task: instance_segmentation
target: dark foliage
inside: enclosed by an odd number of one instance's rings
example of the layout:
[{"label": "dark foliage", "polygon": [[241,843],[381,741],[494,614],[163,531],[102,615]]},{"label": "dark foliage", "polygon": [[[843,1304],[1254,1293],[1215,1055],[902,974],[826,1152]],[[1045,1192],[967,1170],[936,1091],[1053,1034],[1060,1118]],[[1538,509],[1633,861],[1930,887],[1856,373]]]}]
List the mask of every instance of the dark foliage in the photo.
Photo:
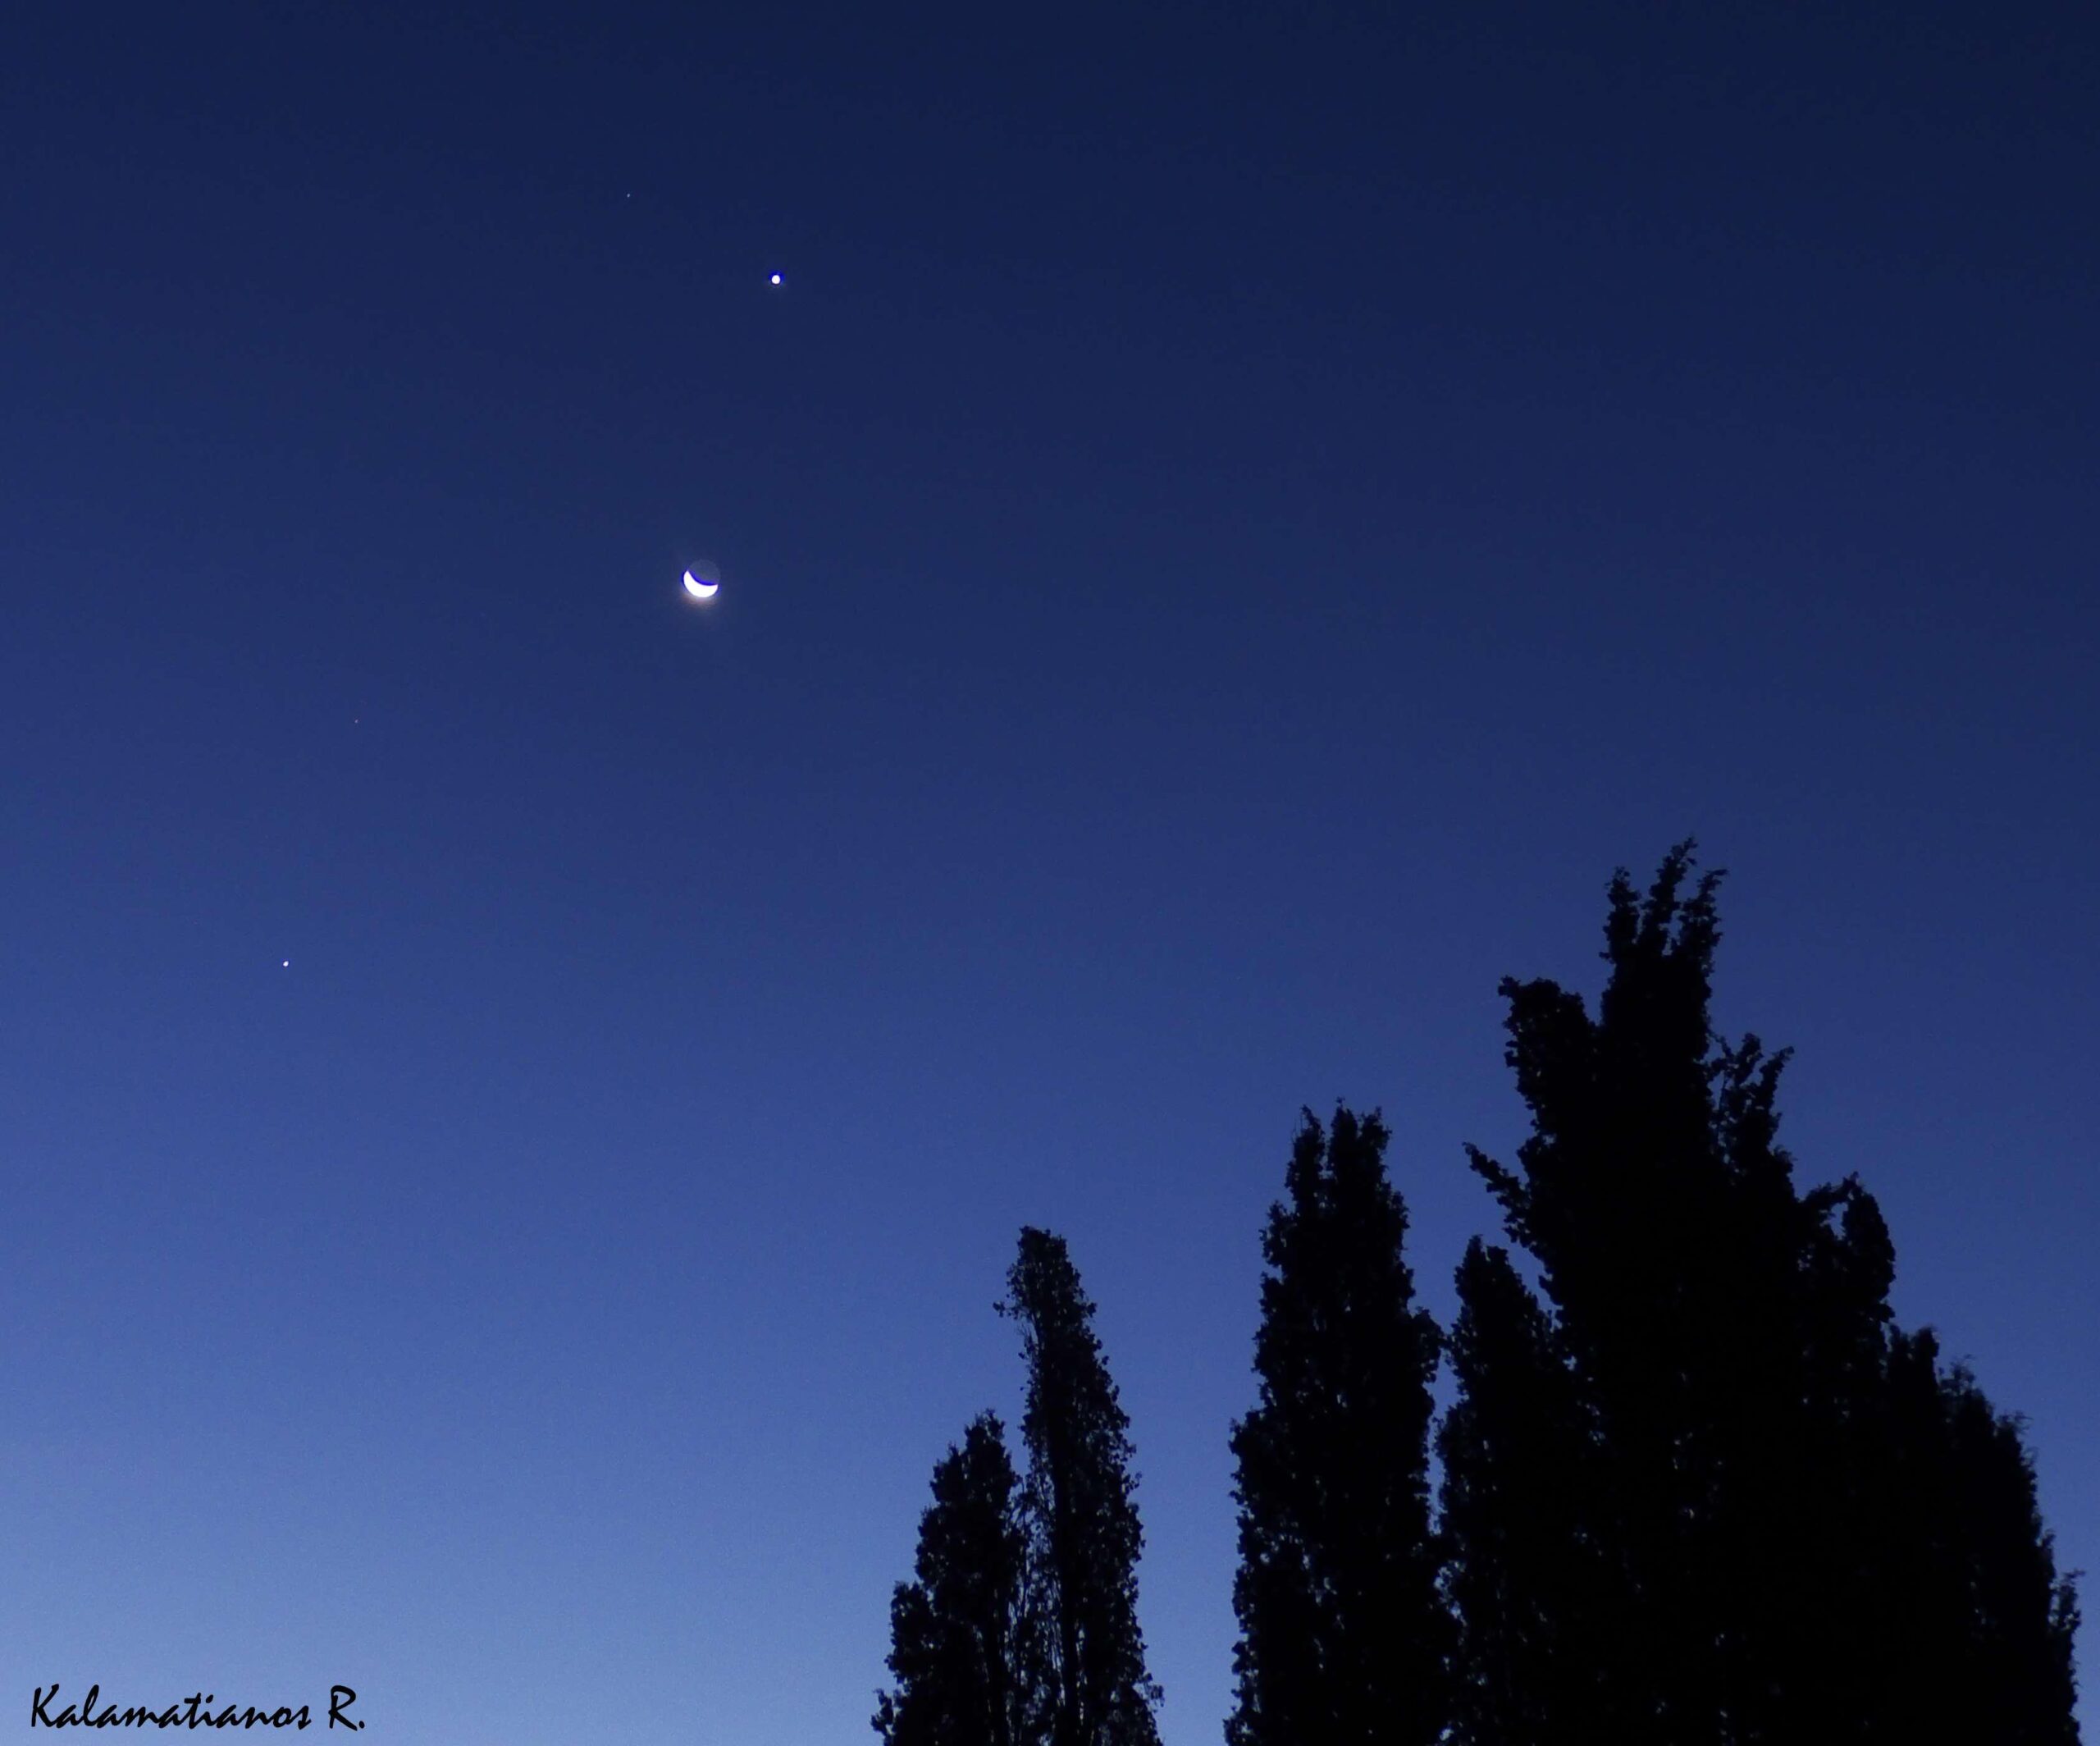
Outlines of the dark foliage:
[{"label": "dark foliage", "polygon": [[[1856,1180],[1799,1194],[1777,1136],[1776,1089],[1785,1057],[1717,1040],[1708,1023],[1718,875],[1686,891],[1691,846],[1673,851],[1643,901],[1622,872],[1611,884],[1605,953],[1610,972],[1596,1017],[1554,983],[1505,981],[1510,1061],[1533,1121],[1514,1169],[1473,1154],[1514,1238],[1541,1263],[1550,1321],[1491,1255],[1468,1255],[1456,1360],[1463,1394],[1445,1435],[1454,1561],[1446,1586],[1462,1616],[1463,1738],[1485,1746],[1586,1737],[1673,1746],[1806,1741],[2073,1741],[2069,1649],[2076,1602],[2057,1576],[2018,1433],[1961,1373],[1940,1375],[1929,1337],[1900,1334],[1887,1306],[1894,1255],[1877,1207]],[[1584,1634],[1600,1605],[1609,1608],[1607,1639]]]},{"label": "dark foliage", "polygon": [[1285,1200],[1272,1207],[1262,1246],[1267,1263],[1255,1358],[1260,1403],[1233,1431],[1239,1519],[1238,1702],[1226,1732],[1233,1746],[1425,1746],[1440,1738],[1445,1715],[1448,1617],[1439,1600],[1429,1515],[1427,1447],[1438,1336],[1429,1316],[1414,1307],[1412,1276],[1402,1256],[1407,1216],[1382,1163],[1388,1133],[1376,1113],[1361,1121],[1341,1108],[1328,1136],[1308,1110],[1287,1170]]},{"label": "dark foliage", "polygon": [[[1442,1511],[1431,1533],[1424,1455],[1439,1337],[1413,1300],[1404,1206],[1386,1176],[1384,1125],[1339,1109],[1329,1133],[1308,1113],[1265,1235],[1258,1405],[1233,1429],[1239,1517],[1238,1691],[1228,1746],[2077,1746],[2072,1649],[2079,1615],[2072,1579],[2058,1577],[2020,1425],[1889,1311],[1895,1250],[1875,1201],[1855,1178],[1801,1191],[1776,1134],[1782,1054],[1718,1038],[1709,1022],[1718,875],[1690,888],[1691,845],[1674,849],[1644,895],[1621,872],[1609,888],[1606,985],[1596,1013],[1551,981],[1507,982],[1509,1058],[1532,1120],[1513,1167],[1471,1154],[1541,1280],[1535,1292],[1503,1249],[1472,1242],[1458,1273],[1459,1314],[1448,1341],[1458,1397],[1438,1432]],[[1157,1746],[1156,1703],[1136,1618],[1137,1519],[1128,1428],[1063,1241],[1025,1229],[1003,1311],[1020,1323],[1029,1375],[1021,1481],[988,1415],[938,1468],[913,1584],[899,1585],[892,1611],[894,1692],[874,1719],[890,1746]]]},{"label": "dark foliage", "polygon": [[2015,1420],[1994,1410],[1964,1367],[1942,1371],[1934,1337],[1929,1331],[1892,1337],[1883,1394],[1861,1431],[1871,1491],[1863,1501],[1856,1590],[1874,1602],[1861,1646],[1883,1673],[1871,1739],[1988,1739],[2013,1746],[2076,1746],[2072,1643],[2079,1615],[2072,1584],[2057,1579],[2051,1546],[2036,1506],[2032,1466]]},{"label": "dark foliage", "polygon": [[914,1583],[898,1584],[892,1598],[890,1668],[897,1682],[895,1693],[881,1694],[874,1725],[890,1746],[1020,1746],[1026,1739],[1027,1693],[1022,1677],[1024,1541],[1015,1513],[1016,1478],[998,1419],[988,1412],[969,1425],[964,1442],[935,1466],[933,1503],[922,1518]]},{"label": "dark foliage", "polygon": [[1459,1629],[1452,1736],[1459,1742],[1527,1742],[1528,1746],[1577,1746],[1628,1737],[1630,1679],[1618,1668],[1615,1630],[1628,1598],[1616,1586],[1618,1573],[1596,1541],[1586,1504],[1596,1493],[1598,1455],[1575,1378],[1548,1316],[1511,1266],[1506,1252],[1473,1240],[1457,1274],[1460,1310],[1447,1344],[1459,1396],[1439,1429],[1445,1591]]},{"label": "dark foliage", "polygon": [[1039,1737],[1051,1746],[1156,1746],[1158,1689],[1148,1675],[1137,1613],[1136,1567],[1144,1538],[1134,1500],[1128,1423],[1091,1324],[1095,1307],[1085,1296],[1062,1237],[1025,1227],[1002,1311],[1020,1324],[1028,1377],[1023,1432],[1029,1456],[1021,1505],[1028,1543],[1027,1607],[1034,1625],[1029,1666]]},{"label": "dark foliage", "polygon": [[897,1585],[892,1609],[893,1693],[880,1693],[873,1725],[889,1746],[1158,1746],[1154,1714],[1160,1692],[1148,1676],[1136,1612],[1136,1565],[1142,1547],[1127,1423],[1091,1324],[1093,1312],[1061,1238],[1026,1227],[1001,1310],[1020,1323],[1028,1378],[1023,1433],[1029,1457],[1025,1479],[1016,1477],[997,1416],[984,1414],[934,1470],[934,1502],[922,1520],[915,1582]]}]

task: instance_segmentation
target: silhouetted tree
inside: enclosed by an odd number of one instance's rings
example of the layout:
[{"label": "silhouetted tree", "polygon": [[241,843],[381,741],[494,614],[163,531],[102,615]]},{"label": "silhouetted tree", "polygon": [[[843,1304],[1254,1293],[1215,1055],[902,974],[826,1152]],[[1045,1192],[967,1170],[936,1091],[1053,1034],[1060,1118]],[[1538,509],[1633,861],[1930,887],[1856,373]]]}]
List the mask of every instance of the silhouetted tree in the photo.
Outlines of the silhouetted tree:
[{"label": "silhouetted tree", "polygon": [[1883,1672],[1872,1739],[1986,1739],[2011,1746],[2075,1746],[2072,1645],[2079,1615],[2073,1583],[2057,1579],[2051,1544],[2036,1506],[2032,1466],[2015,1420],[1994,1410],[1964,1367],[1941,1372],[1936,1337],[1929,1331],[1892,1336],[1879,1419],[1865,1428],[1863,1565],[1879,1600],[1860,1647]]},{"label": "silhouetted tree", "polygon": [[1521,1176],[1475,1152],[1472,1161],[1502,1204],[1510,1232],[1539,1259],[1560,1337],[1594,1420],[1602,1457],[1587,1528],[1623,1565],[1628,1610],[1620,1622],[1629,1665],[1645,1670],[1650,1689],[1629,1720],[1632,1739],[1697,1743],[1728,1738],[1724,1664],[1737,1648],[1718,1546],[1723,1418],[1734,1415],[1730,1391],[1760,1387],[1783,1341],[1764,1304],[1741,1292],[1784,1266],[1753,1252],[1764,1233],[1739,1225],[1712,1109],[1709,972],[1718,930],[1712,875],[1681,899],[1689,848],[1673,852],[1644,907],[1622,873],[1614,880],[1606,934],[1610,976],[1594,1021],[1579,998],[1550,982],[1504,980],[1511,1061],[1534,1128],[1519,1150]]},{"label": "silhouetted tree", "polygon": [[2066,1746],[2078,1737],[2070,1714],[2076,1698],[2072,1651],[2079,1616],[2075,1584],[2057,1578],[2052,1541],[2038,1512],[2032,1459],[2022,1443],[2020,1420],[1995,1410],[1965,1366],[1958,1365],[1940,1381],[1949,1495],[1947,1517],[1953,1528],[1955,1562],[1965,1576],[1962,1614],[1967,1625],[1960,1675],[1947,1683],[1965,1686],[1976,1725],[1961,1730],[1967,1738],[1990,1737],[2015,1746]]},{"label": "silhouetted tree", "polygon": [[1029,1456],[1021,1506],[1028,1536],[1027,1584],[1039,1735],[1052,1746],[1156,1746],[1158,1688],[1149,1678],[1138,1618],[1136,1569],[1144,1538],[1134,1501],[1128,1423],[1092,1326],[1093,1311],[1061,1236],[1026,1227],[1000,1310],[1020,1323],[1028,1376],[1023,1431]]},{"label": "silhouetted tree", "polygon": [[[1948,1738],[2070,1741],[2069,1647],[2076,1599],[2057,1579],[2016,1425],[1994,1415],[1965,1377],[1940,1378],[1931,1351],[1894,1330],[1887,1305],[1893,1255],[1879,1209],[1855,1180],[1800,1195],[1777,1134],[1776,1088],[1786,1057],[1716,1039],[1708,1022],[1718,874],[1684,893],[1691,844],[1673,849],[1643,901],[1622,871],[1611,883],[1605,953],[1610,971],[1596,1017],[1553,982],[1505,980],[1510,1062],[1532,1118],[1515,1170],[1472,1152],[1510,1232],[1541,1263],[1552,1341],[1578,1398],[1591,1460],[1571,1469],[1571,1561],[1595,1555],[1613,1607],[1613,1636],[1596,1663],[1603,1689],[1550,1701],[1564,1715],[1601,1695],[1628,1746]],[[1533,1740],[1480,1707],[1500,1680],[1526,1693],[1561,1692],[1549,1652],[1568,1639],[1542,1624],[1512,1640],[1505,1601],[1461,1555],[1450,1587],[1464,1618],[1465,1682],[1477,1739]],[[1495,1465],[1467,1442],[1512,1410],[1472,1400],[1477,1379],[1462,1362],[1458,1508],[1481,1515],[1472,1474]],[[1472,1337],[1486,1350],[1484,1306],[1496,1299],[1513,1328],[1505,1285],[1475,1268]],[[1454,1533],[1455,1543],[1519,1530],[1490,1519]],[[1526,1601],[1573,1620],[1583,1601]],[[1539,1342],[1536,1328],[1502,1341],[1514,1352]],[[1557,1368],[1538,1371],[1550,1392],[1561,1388]]]},{"label": "silhouetted tree", "polygon": [[1575,1378],[1546,1314],[1512,1267],[1506,1252],[1473,1239],[1457,1273],[1459,1310],[1447,1344],[1459,1396],[1438,1430],[1445,1587],[1459,1629],[1451,1739],[1460,1746],[1582,1746],[1625,1738],[1630,1717],[1619,1707],[1638,1684],[1621,1669],[1614,1632],[1626,1600],[1596,1533],[1598,1461]]},{"label": "silhouetted tree", "polygon": [[898,1584],[892,1597],[890,1668],[897,1683],[894,1693],[880,1693],[873,1725],[891,1746],[1025,1746],[1029,1715],[1023,1588],[1025,1541],[1016,1510],[1016,1479],[998,1416],[987,1412],[968,1426],[964,1442],[936,1465],[933,1479],[934,1503],[922,1516],[914,1582]]},{"label": "silhouetted tree", "polygon": [[1225,1732],[1234,1746],[1427,1746],[1440,1737],[1447,1712],[1448,1616],[1439,1597],[1429,1514],[1427,1446],[1439,1338],[1432,1319],[1414,1305],[1412,1276],[1402,1255],[1408,1218],[1382,1162],[1389,1134],[1376,1113],[1360,1121],[1344,1108],[1336,1110],[1330,1136],[1307,1110],[1286,1172],[1285,1199],[1272,1206],[1262,1244],[1267,1264],[1255,1352],[1260,1404],[1233,1429],[1241,1558],[1233,1597],[1242,1633],[1235,1652],[1239,1698]]}]

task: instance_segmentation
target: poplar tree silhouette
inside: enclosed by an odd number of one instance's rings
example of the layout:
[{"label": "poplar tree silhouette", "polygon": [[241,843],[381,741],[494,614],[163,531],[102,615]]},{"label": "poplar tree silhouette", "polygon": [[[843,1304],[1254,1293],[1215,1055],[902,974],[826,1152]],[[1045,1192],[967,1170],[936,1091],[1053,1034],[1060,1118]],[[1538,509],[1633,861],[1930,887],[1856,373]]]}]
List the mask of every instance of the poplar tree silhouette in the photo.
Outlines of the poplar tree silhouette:
[{"label": "poplar tree silhouette", "polygon": [[1860,1647],[1887,1673],[1874,1739],[1985,1739],[2013,1746],[2076,1746],[2072,1647],[2079,1615],[2073,1583],[2057,1579],[2051,1543],[2036,1506],[2033,1468],[2016,1419],[1995,1410],[1963,1365],[1941,1371],[1937,1337],[1928,1329],[1891,1338],[1881,1417],[1869,1429],[1869,1539],[1861,1584],[1878,1589],[1880,1605]]},{"label": "poplar tree silhouette", "polygon": [[1449,1620],[1436,1589],[1437,1557],[1430,1529],[1427,1447],[1439,1336],[1430,1316],[1414,1305],[1412,1274],[1404,1258],[1407,1214],[1383,1165],[1389,1133],[1376,1112],[1360,1120],[1341,1107],[1328,1134],[1307,1110],[1286,1172],[1285,1199],[1272,1205],[1262,1243],[1267,1264],[1255,1352],[1260,1404],[1233,1428],[1241,1560],[1233,1594],[1241,1634],[1235,1653],[1237,1704],[1225,1728],[1230,1746],[1427,1746],[1440,1738],[1446,1715]]},{"label": "poplar tree silhouette", "polygon": [[1459,1396],[1438,1428],[1445,1590],[1459,1626],[1451,1739],[1459,1746],[1582,1746],[1628,1737],[1628,1679],[1618,1668],[1614,1632],[1626,1602],[1589,1515],[1597,1461],[1588,1415],[1550,1318],[1500,1250],[1473,1239],[1457,1273],[1459,1310],[1447,1343]]},{"label": "poplar tree silhouette", "polygon": [[[1896,1331],[1887,1304],[1894,1255],[1877,1207],[1856,1179],[1799,1194],[1777,1135],[1776,1089],[1786,1056],[1715,1038],[1708,1020],[1719,874],[1685,893],[1690,843],[1671,851],[1644,901],[1622,871],[1611,883],[1605,955],[1611,968],[1596,1017],[1553,982],[1505,980],[1510,1062],[1533,1122],[1514,1170],[1472,1151],[1515,1240],[1537,1258],[1553,1315],[1541,1330],[1484,1259],[1460,1283],[1472,1318],[1448,1444],[1454,1563],[1446,1584],[1461,1612],[1467,1738],[1483,1743],[1579,1737],[1585,1706],[1600,1703],[1614,1742],[1696,1746],[1801,1741],[2074,1741],[2069,1648],[2078,1617],[2074,1588],[2057,1577],[2016,1424],[1996,1414],[1965,1374],[1940,1375],[1931,1339]],[[1573,1389],[1587,1457],[1566,1465],[1567,1567],[1539,1572],[1528,1597],[1500,1589],[1487,1548],[1545,1531],[1526,1517],[1534,1477],[1506,1434],[1527,1414],[1554,1425],[1564,1382]],[[1568,1692],[1565,1645],[1600,1588],[1612,1610],[1609,1641],[1595,1644],[1596,1686]],[[1491,1379],[1530,1369],[1542,1402],[1494,1398]]]},{"label": "poplar tree silhouette", "polygon": [[1028,1374],[1023,1432],[1029,1460],[1021,1493],[1021,1515],[1027,1537],[1027,1609],[1033,1622],[1029,1658],[1038,1736],[1050,1746],[1157,1746],[1157,1688],[1149,1677],[1137,1613],[1136,1567],[1144,1538],[1134,1500],[1128,1423],[1092,1326],[1095,1306],[1085,1296],[1062,1237],[1025,1227],[1001,1311],[1020,1324]]},{"label": "poplar tree silhouette", "polygon": [[897,1584],[892,1598],[890,1668],[897,1683],[894,1693],[880,1693],[873,1725],[889,1746],[1025,1746],[1029,1719],[1023,1580],[1025,1542],[1015,1511],[1016,1479],[998,1416],[986,1412],[968,1427],[964,1441],[936,1465],[933,1479],[934,1503],[922,1516],[914,1583]]},{"label": "poplar tree silhouette", "polygon": [[1142,1547],[1127,1423],[1091,1324],[1093,1312],[1061,1237],[1025,1227],[1001,1312],[1020,1323],[1028,1376],[1023,1432],[1029,1457],[1025,1480],[1017,1479],[997,1415],[982,1415],[934,1469],[933,1505],[922,1517],[915,1582],[897,1584],[892,1606],[892,1693],[879,1693],[872,1725],[890,1746],[1158,1746],[1153,1712],[1160,1694],[1148,1675],[1136,1613],[1136,1565]]}]

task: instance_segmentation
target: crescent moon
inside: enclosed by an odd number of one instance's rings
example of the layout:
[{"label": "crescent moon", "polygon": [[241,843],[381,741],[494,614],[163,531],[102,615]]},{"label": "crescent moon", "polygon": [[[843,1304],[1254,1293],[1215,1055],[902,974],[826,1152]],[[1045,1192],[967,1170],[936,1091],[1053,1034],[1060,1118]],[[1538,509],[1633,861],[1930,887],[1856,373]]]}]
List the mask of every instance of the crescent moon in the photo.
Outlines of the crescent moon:
[{"label": "crescent moon", "polygon": [[703,582],[696,578],[692,571],[688,569],[683,574],[683,587],[689,596],[696,600],[705,600],[713,597],[719,591],[720,584],[715,581]]}]

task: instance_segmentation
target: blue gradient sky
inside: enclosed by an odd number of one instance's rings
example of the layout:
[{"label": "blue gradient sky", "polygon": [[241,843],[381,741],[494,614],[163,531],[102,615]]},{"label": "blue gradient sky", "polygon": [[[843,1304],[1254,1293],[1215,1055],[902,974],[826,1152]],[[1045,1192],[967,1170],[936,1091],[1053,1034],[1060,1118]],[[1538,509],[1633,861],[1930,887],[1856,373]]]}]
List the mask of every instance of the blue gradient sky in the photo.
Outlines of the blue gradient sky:
[{"label": "blue gradient sky", "polygon": [[[2090,12],[1892,6],[1824,21],[1765,9],[1196,7],[437,8],[17,8],[0,27],[0,730],[5,746],[1,1112],[13,1238],[0,1280],[0,1698],[38,1684],[316,1704],[349,1683],[381,1742],[861,1741],[932,1461],[976,1409],[1017,1401],[1015,1341],[990,1310],[1024,1220],[1069,1236],[1134,1427],[1149,1546],[1142,1597],[1169,1746],[1213,1742],[1229,1698],[1229,1419],[1249,1404],[1260,1229],[1301,1103],[1383,1104],[1429,1303],[1493,1210],[1459,1150],[1520,1137],[1494,985],[1505,971],[1596,986],[1605,879],[1691,831],[1729,870],[1718,1017],[1796,1048],[1785,1129],[1808,1181],[1861,1172],[1898,1241],[1897,1304],[2027,1415],[2061,1563],[2100,1569],[2094,544],[2100,63]],[[695,555],[728,578],[705,614],[675,592]]]}]

